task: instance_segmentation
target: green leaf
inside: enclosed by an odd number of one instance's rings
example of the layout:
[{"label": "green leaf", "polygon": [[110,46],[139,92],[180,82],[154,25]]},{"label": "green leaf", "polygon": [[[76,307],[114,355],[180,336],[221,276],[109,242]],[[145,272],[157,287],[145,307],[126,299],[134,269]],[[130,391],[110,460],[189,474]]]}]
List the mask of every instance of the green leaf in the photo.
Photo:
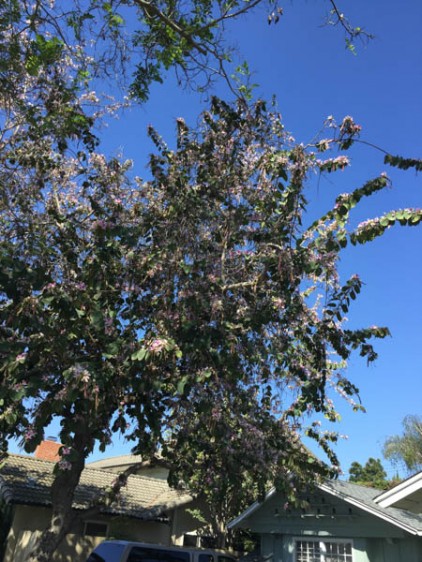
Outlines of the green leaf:
[{"label": "green leaf", "polygon": [[131,359],[134,361],[142,361],[148,358],[149,353],[147,349],[142,347],[131,355]]}]

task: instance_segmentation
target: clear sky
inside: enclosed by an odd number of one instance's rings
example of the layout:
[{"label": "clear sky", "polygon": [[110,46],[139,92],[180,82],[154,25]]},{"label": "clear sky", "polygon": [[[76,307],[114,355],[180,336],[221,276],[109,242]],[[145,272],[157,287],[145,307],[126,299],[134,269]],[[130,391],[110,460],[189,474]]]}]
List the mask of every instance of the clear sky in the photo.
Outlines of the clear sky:
[{"label": "clear sky", "polygon": [[[298,141],[307,143],[319,130],[326,117],[331,114],[340,121],[344,115],[351,115],[363,127],[362,138],[393,153],[422,159],[422,2],[418,0],[338,0],[338,5],[355,25],[364,27],[376,37],[365,46],[358,42],[356,57],[344,48],[344,38],[340,29],[323,26],[329,2],[321,0],[285,0],[280,2],[284,12],[278,24],[269,26],[263,8],[229,27],[228,41],[237,46],[239,52],[254,72],[253,81],[260,84],[255,93],[269,100],[275,94],[286,127]],[[344,250],[340,267],[344,280],[356,272],[365,283],[363,291],[349,313],[350,327],[389,326],[393,337],[377,343],[379,358],[370,368],[356,356],[350,363],[347,376],[359,387],[366,414],[352,412],[347,403],[337,402],[343,418],[337,429],[349,439],[341,441],[336,450],[345,472],[354,460],[364,464],[370,456],[379,457],[385,437],[401,432],[401,420],[408,414],[422,414],[422,228],[395,227],[370,245]],[[352,190],[385,170],[392,179],[394,188],[373,197],[356,210],[352,220],[357,223],[396,208],[422,207],[422,177],[412,171],[402,172],[384,166],[382,153],[362,145],[352,152],[352,165],[350,170],[310,182],[308,192],[312,212],[321,214],[332,205],[337,194]],[[145,137],[146,126],[151,122],[170,144],[174,138],[176,117],[183,116],[188,124],[195,124],[198,114],[207,104],[199,95],[178,90],[170,78],[164,85],[154,87],[150,101],[142,107],[127,114],[107,129],[104,150],[123,154],[136,161],[136,174],[146,175],[147,154],[154,149]],[[118,442],[106,453],[110,456],[128,452],[130,448]],[[390,476],[394,474],[392,467],[384,462]],[[216,93],[225,95],[221,84]]]}]

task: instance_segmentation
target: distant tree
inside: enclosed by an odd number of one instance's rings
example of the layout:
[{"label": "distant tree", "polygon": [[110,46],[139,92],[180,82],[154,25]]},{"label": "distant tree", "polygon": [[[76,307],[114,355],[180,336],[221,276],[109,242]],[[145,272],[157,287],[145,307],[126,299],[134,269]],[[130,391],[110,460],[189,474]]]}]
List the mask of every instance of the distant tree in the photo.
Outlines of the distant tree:
[{"label": "distant tree", "polygon": [[389,484],[387,479],[387,475],[383,467],[380,459],[375,459],[370,457],[363,467],[359,462],[353,462],[350,467],[349,472],[350,476],[349,481],[365,486],[369,486],[382,489],[388,488]]},{"label": "distant tree", "polygon": [[395,435],[388,438],[384,443],[383,452],[384,457],[397,465],[404,465],[409,472],[416,472],[422,470],[422,417],[417,415],[409,415],[404,418],[403,423],[403,431],[402,435]]}]

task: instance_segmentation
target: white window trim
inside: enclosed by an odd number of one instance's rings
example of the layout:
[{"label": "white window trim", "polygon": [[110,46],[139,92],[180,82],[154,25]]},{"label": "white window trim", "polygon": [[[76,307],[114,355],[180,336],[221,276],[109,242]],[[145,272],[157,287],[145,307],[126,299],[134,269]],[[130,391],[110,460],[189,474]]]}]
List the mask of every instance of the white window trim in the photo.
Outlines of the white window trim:
[{"label": "white window trim", "polygon": [[[332,543],[347,544],[351,544],[352,556],[352,562],[354,562],[354,546],[353,539],[345,538],[337,538],[326,536],[302,535],[302,536],[294,538],[294,558],[295,562],[297,557],[297,542],[313,542],[318,543],[323,554],[323,546],[321,549],[321,545],[328,542]],[[324,562],[325,556],[322,554],[321,562]]]}]

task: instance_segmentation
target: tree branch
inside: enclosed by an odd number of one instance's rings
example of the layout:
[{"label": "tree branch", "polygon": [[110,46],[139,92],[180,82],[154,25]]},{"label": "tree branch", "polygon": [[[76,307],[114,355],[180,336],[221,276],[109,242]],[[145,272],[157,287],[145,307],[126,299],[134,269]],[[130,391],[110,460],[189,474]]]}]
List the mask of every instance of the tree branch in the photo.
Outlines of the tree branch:
[{"label": "tree branch", "polygon": [[169,27],[172,29],[192,45],[197,50],[204,56],[208,54],[208,51],[201,45],[194,40],[191,35],[187,33],[178,23],[171,19],[167,16],[152,3],[145,0],[135,0],[135,2],[143,11],[147,18],[151,18],[153,13],[155,15]]}]

